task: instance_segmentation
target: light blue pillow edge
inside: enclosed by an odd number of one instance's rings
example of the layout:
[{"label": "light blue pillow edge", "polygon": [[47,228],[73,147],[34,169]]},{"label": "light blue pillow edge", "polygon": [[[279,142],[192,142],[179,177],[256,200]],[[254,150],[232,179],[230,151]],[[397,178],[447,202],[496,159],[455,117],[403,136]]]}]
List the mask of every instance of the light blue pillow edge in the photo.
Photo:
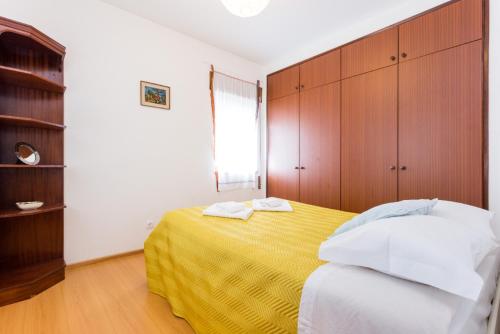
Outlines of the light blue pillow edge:
[{"label": "light blue pillow edge", "polygon": [[[432,199],[405,200],[396,202],[386,203],[376,206],[360,214],[338,227],[332,235],[328,239],[356,228],[365,224],[376,220],[394,217],[408,216],[415,215],[427,215],[431,212],[434,207],[438,202],[437,198]],[[426,201],[426,204],[419,207],[415,209],[409,210],[405,210],[401,205],[410,201],[413,202],[417,202]],[[392,212],[383,214],[376,216],[376,211],[382,209],[387,206],[388,207],[395,206],[396,208]],[[374,211],[374,217],[368,217],[364,218],[370,211]],[[360,222],[356,223],[358,220],[362,220]],[[398,210],[401,212],[394,212]]]}]

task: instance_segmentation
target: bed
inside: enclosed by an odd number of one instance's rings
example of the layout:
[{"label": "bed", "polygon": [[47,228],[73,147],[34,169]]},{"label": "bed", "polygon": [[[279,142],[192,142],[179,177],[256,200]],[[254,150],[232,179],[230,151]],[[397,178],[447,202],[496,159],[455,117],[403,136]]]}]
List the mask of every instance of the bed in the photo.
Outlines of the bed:
[{"label": "bed", "polygon": [[324,262],[317,259],[318,245],[340,225],[354,216],[354,214],[292,202],[293,212],[255,212],[248,221],[202,216],[202,207],[182,209],[167,213],[145,243],[145,253],[149,291],[167,298],[175,315],[186,319],[197,333],[293,333],[297,332],[298,312],[302,289],[308,276]]},{"label": "bed", "polygon": [[[248,221],[202,216],[203,207],[181,209],[167,213],[145,243],[145,254],[149,291],[167,298],[174,314],[187,320],[197,333],[297,333],[299,324],[301,333],[330,333],[331,328],[339,329],[333,333],[352,333],[352,331],[379,328],[385,333],[397,333],[404,329],[431,333],[448,332],[445,327],[456,327],[449,333],[462,333],[460,328],[467,324],[453,321],[455,310],[464,308],[461,318],[472,317],[472,309],[477,311],[475,315],[482,321],[472,319],[472,326],[482,326],[481,331],[485,331],[485,312],[489,315],[491,298],[494,293],[498,269],[498,258],[486,270],[491,287],[480,305],[461,305],[460,300],[434,288],[388,276],[368,269],[335,267],[318,259],[318,247],[335,229],[356,214],[291,202],[294,212],[256,212]],[[397,291],[388,302],[384,301],[385,291]],[[420,304],[417,309],[407,305],[409,299]],[[400,310],[400,318],[390,314]],[[357,323],[362,325],[349,328],[350,324]],[[496,330],[492,324],[489,334]],[[420,328],[417,323],[426,323]],[[327,319],[321,323],[316,319]]]}]

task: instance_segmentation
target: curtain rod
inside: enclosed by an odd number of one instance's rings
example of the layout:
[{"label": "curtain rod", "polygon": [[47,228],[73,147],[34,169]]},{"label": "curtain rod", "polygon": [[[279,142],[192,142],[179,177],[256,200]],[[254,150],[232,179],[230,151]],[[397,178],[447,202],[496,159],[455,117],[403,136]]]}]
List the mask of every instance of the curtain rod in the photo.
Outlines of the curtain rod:
[{"label": "curtain rod", "polygon": [[230,78],[240,81],[255,85],[257,86],[257,80],[256,82],[252,82],[235,77],[221,72],[215,70],[213,65],[211,65],[211,71]]}]

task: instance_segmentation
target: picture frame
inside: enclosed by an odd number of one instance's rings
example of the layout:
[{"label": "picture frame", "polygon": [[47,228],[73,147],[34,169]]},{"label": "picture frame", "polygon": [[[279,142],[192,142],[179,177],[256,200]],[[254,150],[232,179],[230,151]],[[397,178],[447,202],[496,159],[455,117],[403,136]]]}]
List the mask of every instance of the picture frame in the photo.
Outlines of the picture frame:
[{"label": "picture frame", "polygon": [[140,97],[141,105],[145,106],[170,110],[171,105],[170,92],[170,87],[168,86],[158,84],[145,81],[140,81]]}]

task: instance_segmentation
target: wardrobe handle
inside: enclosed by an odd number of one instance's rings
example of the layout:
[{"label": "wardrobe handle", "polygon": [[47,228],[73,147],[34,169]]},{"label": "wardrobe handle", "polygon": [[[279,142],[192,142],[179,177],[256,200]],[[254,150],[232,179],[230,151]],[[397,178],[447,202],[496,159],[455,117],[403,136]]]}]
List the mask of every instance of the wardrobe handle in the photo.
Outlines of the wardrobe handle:
[{"label": "wardrobe handle", "polygon": [[295,166],[294,169],[297,170],[300,168],[297,166]]},{"label": "wardrobe handle", "polygon": [[401,53],[402,58],[406,58],[407,56],[407,54],[403,52],[402,55]]},{"label": "wardrobe handle", "polygon": [[303,166],[300,167],[301,170],[305,170],[306,168]]},{"label": "wardrobe handle", "polygon": [[295,90],[299,90],[299,86],[295,86]]},{"label": "wardrobe handle", "polygon": [[301,89],[304,89],[304,85],[301,85]]},{"label": "wardrobe handle", "polygon": [[395,56],[391,56],[390,58],[393,62],[394,60],[395,62],[396,58]]},{"label": "wardrobe handle", "polygon": [[390,170],[396,170],[396,166],[392,165],[394,166],[390,166]]},{"label": "wardrobe handle", "polygon": [[407,167],[406,166],[402,166],[399,168],[403,171],[407,170]]}]

